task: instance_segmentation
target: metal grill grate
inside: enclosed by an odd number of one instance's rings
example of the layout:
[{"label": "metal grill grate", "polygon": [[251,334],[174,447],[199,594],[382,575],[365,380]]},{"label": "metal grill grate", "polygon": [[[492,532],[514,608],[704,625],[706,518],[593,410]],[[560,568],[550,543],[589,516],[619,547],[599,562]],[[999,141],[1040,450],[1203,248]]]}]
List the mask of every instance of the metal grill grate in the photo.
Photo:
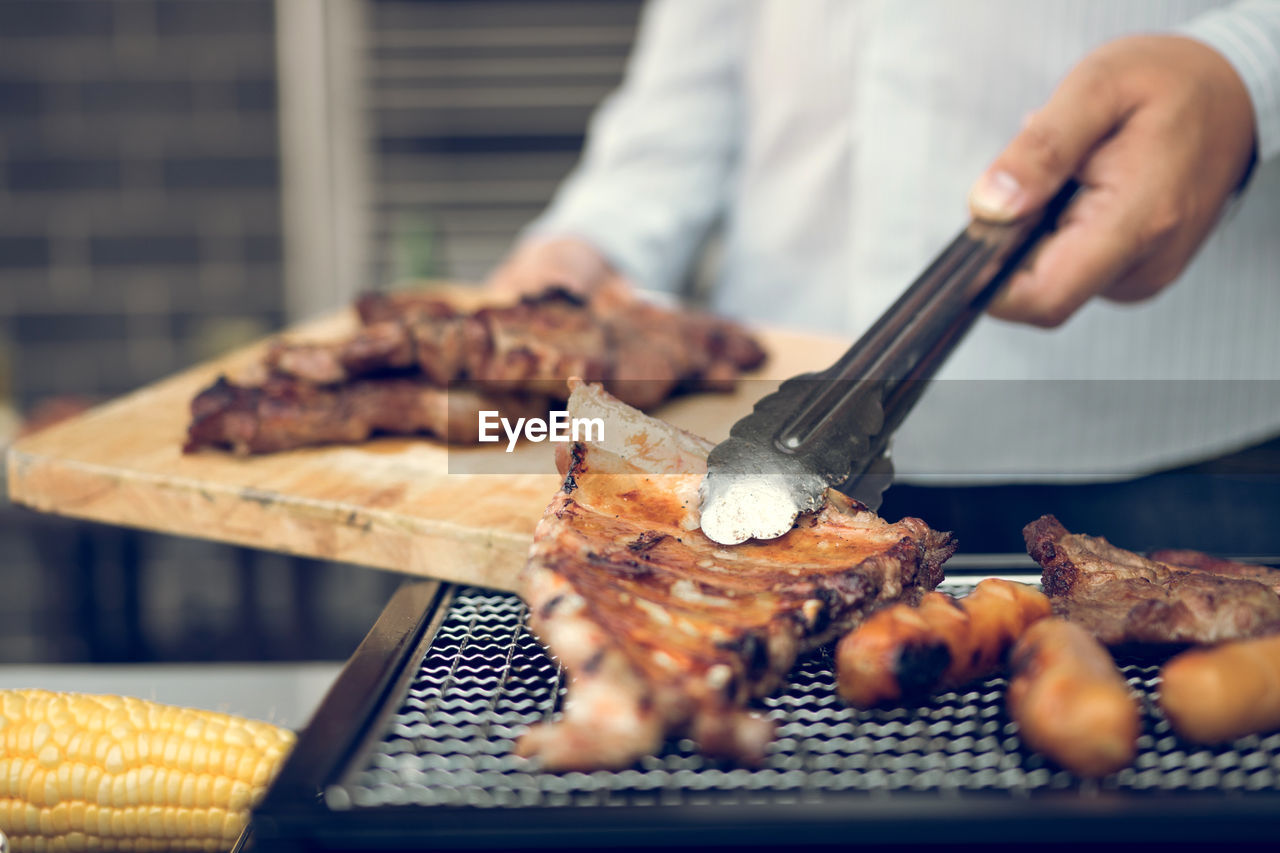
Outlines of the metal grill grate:
[{"label": "metal grill grate", "polygon": [[[1158,665],[1128,663],[1124,673],[1142,696],[1145,716],[1139,756],[1131,767],[1098,782],[1082,781],[1023,747],[1004,708],[1005,678],[991,678],[968,691],[941,693],[925,705],[866,712],[845,707],[836,695],[830,654],[821,650],[798,664],[784,691],[762,702],[778,729],[764,765],[750,770],[702,758],[689,740],[679,740],[625,772],[547,773],[511,753],[516,738],[529,725],[555,713],[566,687],[558,669],[523,625],[524,605],[512,595],[465,587],[459,590],[402,702],[375,743],[342,782],[325,789],[325,803],[335,811],[399,805],[505,807],[730,803],[786,803],[820,801],[825,793],[847,791],[886,794],[927,791],[948,794],[1005,792],[1013,797],[1074,790],[1247,792],[1280,789],[1280,734],[1250,736],[1217,748],[1199,747],[1177,739],[1155,705]],[[947,582],[942,589],[961,593],[969,583]]]}]

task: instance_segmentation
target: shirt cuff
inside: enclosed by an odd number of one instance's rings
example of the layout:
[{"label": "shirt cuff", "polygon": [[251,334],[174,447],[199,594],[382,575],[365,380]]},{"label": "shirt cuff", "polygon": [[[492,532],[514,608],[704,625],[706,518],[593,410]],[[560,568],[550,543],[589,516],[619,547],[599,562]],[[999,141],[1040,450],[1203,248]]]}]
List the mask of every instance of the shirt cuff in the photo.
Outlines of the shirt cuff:
[{"label": "shirt cuff", "polygon": [[1244,0],[1224,9],[1216,10],[1197,17],[1176,30],[1181,34],[1195,39],[1218,51],[1233,67],[1245,85],[1253,104],[1257,135],[1257,159],[1260,164],[1280,154],[1280,3],[1275,0]]}]

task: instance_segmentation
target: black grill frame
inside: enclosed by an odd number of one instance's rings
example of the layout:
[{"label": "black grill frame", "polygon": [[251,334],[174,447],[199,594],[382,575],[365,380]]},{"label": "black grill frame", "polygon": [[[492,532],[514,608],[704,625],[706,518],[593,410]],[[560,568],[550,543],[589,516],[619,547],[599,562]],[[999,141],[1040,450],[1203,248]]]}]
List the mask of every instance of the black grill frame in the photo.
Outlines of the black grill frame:
[{"label": "black grill frame", "polygon": [[[1047,774],[1056,783],[1014,793],[973,788],[930,790],[809,790],[728,796],[681,794],[634,800],[563,796],[560,805],[510,803],[497,806],[447,804],[359,806],[344,796],[388,739],[383,735],[403,705],[458,597],[481,592],[434,582],[411,582],[401,587],[331,689],[272,788],[257,809],[251,827],[257,849],[373,849],[643,846],[708,844],[713,846],[837,844],[857,839],[860,844],[1085,842],[1266,843],[1280,836],[1280,791],[1142,791],[1110,781],[1062,784],[1063,772]],[[444,801],[466,802],[467,797],[446,797]]]}]

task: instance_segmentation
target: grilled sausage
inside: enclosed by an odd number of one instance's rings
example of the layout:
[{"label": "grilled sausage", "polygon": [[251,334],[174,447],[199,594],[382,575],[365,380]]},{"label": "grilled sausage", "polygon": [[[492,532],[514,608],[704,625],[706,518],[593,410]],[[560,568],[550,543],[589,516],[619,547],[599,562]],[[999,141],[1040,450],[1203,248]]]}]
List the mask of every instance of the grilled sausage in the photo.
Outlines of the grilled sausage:
[{"label": "grilled sausage", "polygon": [[1216,743],[1280,728],[1280,634],[1257,639],[1232,642],[1210,649],[1194,649],[1176,656],[1162,667],[1159,703],[1174,729],[1186,739],[1204,743]]},{"label": "grilled sausage", "polygon": [[915,608],[901,603],[877,612],[839,642],[837,650],[838,689],[843,699],[860,709],[901,700],[918,700],[941,688],[958,686],[996,671],[1003,663],[1007,650],[1027,626],[1051,613],[1048,598],[1030,586],[998,579],[981,581],[970,595],[958,601],[947,594],[930,591]]},{"label": "grilled sausage", "polygon": [[1140,728],[1139,705],[1106,649],[1082,627],[1059,618],[1044,619],[1027,630],[1009,653],[1012,676],[1007,696],[1009,710],[1025,744],[1081,776],[1098,777],[1119,770],[1134,760]]}]

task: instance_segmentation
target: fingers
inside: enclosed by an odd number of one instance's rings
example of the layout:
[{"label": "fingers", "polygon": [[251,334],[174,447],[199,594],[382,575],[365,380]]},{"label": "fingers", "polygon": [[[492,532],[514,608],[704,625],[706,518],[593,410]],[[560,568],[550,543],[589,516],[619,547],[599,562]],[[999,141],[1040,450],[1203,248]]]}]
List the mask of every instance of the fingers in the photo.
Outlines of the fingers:
[{"label": "fingers", "polygon": [[520,257],[516,255],[509,259],[493,272],[486,282],[486,287],[498,293],[515,296],[533,295],[552,288],[557,288],[585,296],[593,290],[591,278],[563,264],[548,259]]},{"label": "fingers", "polygon": [[992,302],[988,311],[999,318],[1050,328],[1060,325],[1087,301],[1123,279],[1141,259],[1145,248],[1142,228],[1133,208],[1124,203],[1117,193],[1104,189],[1094,189],[1083,192],[1065,216],[1057,232],[1044,243],[1028,268],[1016,274]]},{"label": "fingers", "polygon": [[1190,254],[1173,257],[1151,257],[1137,264],[1116,281],[1099,292],[1102,297],[1114,302],[1127,303],[1136,302],[1151,298],[1175,280],[1190,260]]},{"label": "fingers", "polygon": [[1080,167],[1092,150],[1116,128],[1123,118],[1123,102],[1108,73],[1107,63],[1100,58],[1078,65],[1067,75],[1043,108],[1029,117],[1021,130],[972,187],[968,201],[974,218],[1006,222],[1044,205]]},{"label": "fingers", "polygon": [[1189,221],[1166,189],[1177,181],[1162,176],[1162,170],[1144,165],[1143,152],[1146,147],[1140,134],[1129,139],[1112,141],[1102,148],[1083,173],[1087,185],[1061,219],[1058,229],[1036,250],[1027,269],[1015,275],[988,308],[995,317],[1047,327],[1057,327],[1090,298],[1099,295],[1119,303],[1147,299],[1175,280],[1190,260],[1200,242],[1187,236]]},{"label": "fingers", "polygon": [[1044,327],[1059,326],[1091,298],[1100,295],[1119,301],[1134,301],[1152,296],[1179,273],[1195,247],[1180,238],[1187,221],[1173,187],[1183,184],[1184,156],[1152,156],[1152,152],[1167,146],[1161,120],[1140,117],[1129,119],[1123,129],[1092,148],[1075,173],[1083,187],[1061,219],[1057,230],[1042,243],[1026,270],[1016,274],[988,308],[994,316]]},{"label": "fingers", "polygon": [[613,272],[607,261],[594,247],[582,240],[570,237],[557,237],[544,240],[532,240],[516,246],[508,257],[490,276],[486,283],[487,287],[499,293],[514,295],[535,294],[551,288],[559,288],[584,296],[590,296]]},{"label": "fingers", "polygon": [[1136,301],[1153,296],[1183,271],[1214,225],[1228,197],[1237,188],[1254,152],[1254,122],[1246,91],[1228,63],[1212,49],[1182,37],[1136,36],[1105,44],[1080,63],[976,183],[969,198],[975,217],[1000,221],[1020,216],[1045,203],[1067,178],[1075,177],[1083,188],[1055,233],[1045,240],[1027,270],[1016,275],[989,308],[995,316],[1042,326],[1057,326],[1094,295],[1118,301]]}]

